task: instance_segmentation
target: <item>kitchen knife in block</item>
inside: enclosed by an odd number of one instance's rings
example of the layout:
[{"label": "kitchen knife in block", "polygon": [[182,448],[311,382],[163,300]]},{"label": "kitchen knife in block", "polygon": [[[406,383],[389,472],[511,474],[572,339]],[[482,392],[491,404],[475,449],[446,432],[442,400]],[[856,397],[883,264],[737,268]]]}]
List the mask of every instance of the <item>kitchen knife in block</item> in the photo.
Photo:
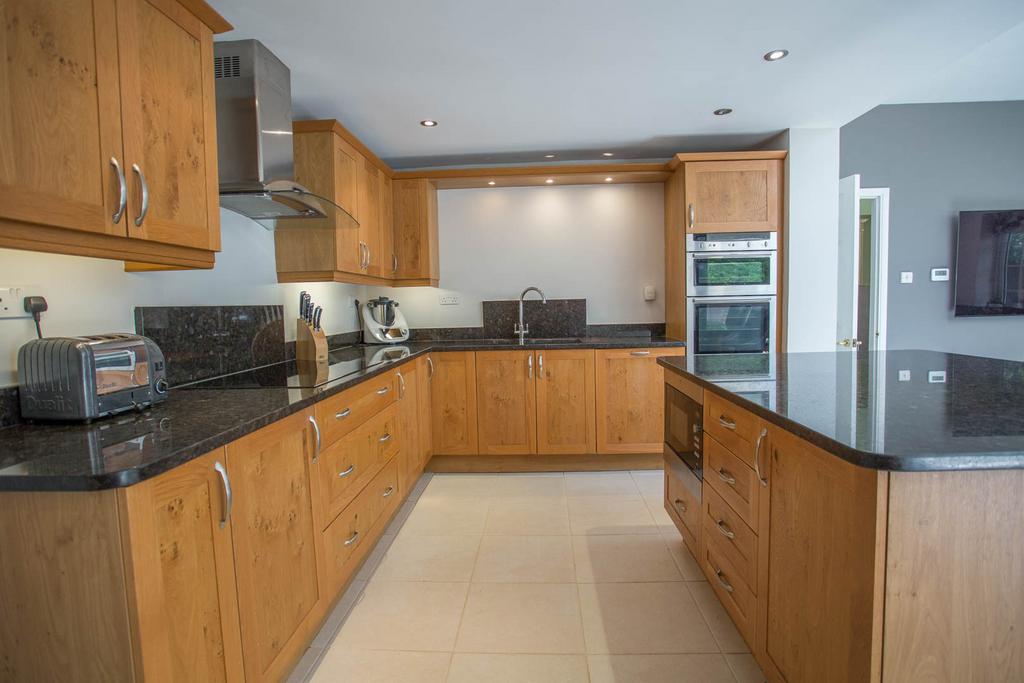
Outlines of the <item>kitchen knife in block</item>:
[{"label": "kitchen knife in block", "polygon": [[298,370],[304,384],[319,384],[327,380],[329,373],[328,346],[326,336],[323,331],[314,329],[312,325],[300,317],[296,322],[296,361]]}]

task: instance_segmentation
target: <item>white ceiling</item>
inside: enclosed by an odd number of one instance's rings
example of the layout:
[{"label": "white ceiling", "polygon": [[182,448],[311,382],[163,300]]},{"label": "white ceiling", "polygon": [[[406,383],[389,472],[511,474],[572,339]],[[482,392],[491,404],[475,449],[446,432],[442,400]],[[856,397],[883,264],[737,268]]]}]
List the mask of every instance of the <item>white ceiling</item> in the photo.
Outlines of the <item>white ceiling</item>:
[{"label": "white ceiling", "polygon": [[[1024,3],[1020,0],[863,0],[854,3],[829,0],[702,0],[301,0],[212,0],[212,4],[237,28],[218,39],[258,38],[291,68],[295,118],[338,118],[376,153],[397,168],[450,164],[544,161],[543,153],[556,152],[560,160],[601,159],[601,151],[614,151],[616,159],[663,158],[674,152],[750,147],[789,127],[838,127],[882,102],[961,99],[948,93],[965,91],[967,98],[1010,99],[1022,97],[1022,62],[996,69],[1009,52],[1020,56]],[[760,56],[774,47],[789,49],[789,58],[770,65]],[[710,114],[717,107],[732,107],[735,113],[721,118]],[[441,122],[434,130],[417,125],[425,117]]]}]

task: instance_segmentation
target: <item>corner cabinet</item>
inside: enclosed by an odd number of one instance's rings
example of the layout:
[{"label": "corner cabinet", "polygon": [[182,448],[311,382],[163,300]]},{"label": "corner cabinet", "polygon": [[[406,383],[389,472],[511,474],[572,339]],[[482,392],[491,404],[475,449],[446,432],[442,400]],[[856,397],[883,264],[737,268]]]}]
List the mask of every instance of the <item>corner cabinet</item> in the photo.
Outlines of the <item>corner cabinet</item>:
[{"label": "corner cabinet", "polygon": [[[0,79],[2,117],[7,123],[0,132],[0,247],[81,255],[191,268],[211,268],[220,242],[215,112],[212,60],[212,35],[232,28],[202,2],[188,3],[202,18],[174,0],[14,0],[3,5],[6,38],[0,46],[7,65],[6,78]],[[45,42],[33,37],[46,34]]]},{"label": "corner cabinet", "polygon": [[611,454],[662,453],[664,438],[664,376],[662,367],[657,364],[658,357],[683,355],[685,350],[681,347],[596,350],[596,401],[597,423],[596,438],[597,452]]},{"label": "corner cabinet", "polygon": [[432,432],[433,454],[438,455],[473,455],[478,453],[477,392],[475,354],[471,352],[443,352],[430,355],[431,374]]}]

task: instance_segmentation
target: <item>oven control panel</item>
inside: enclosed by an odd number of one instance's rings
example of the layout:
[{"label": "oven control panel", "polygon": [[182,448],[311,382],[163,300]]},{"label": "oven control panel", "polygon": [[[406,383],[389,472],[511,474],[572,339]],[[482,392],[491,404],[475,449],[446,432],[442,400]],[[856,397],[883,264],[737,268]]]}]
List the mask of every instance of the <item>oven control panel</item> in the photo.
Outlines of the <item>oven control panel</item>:
[{"label": "oven control panel", "polygon": [[754,233],[710,233],[686,234],[686,251],[691,252],[722,251],[734,252],[739,251],[772,250],[777,250],[777,232],[756,232]]}]

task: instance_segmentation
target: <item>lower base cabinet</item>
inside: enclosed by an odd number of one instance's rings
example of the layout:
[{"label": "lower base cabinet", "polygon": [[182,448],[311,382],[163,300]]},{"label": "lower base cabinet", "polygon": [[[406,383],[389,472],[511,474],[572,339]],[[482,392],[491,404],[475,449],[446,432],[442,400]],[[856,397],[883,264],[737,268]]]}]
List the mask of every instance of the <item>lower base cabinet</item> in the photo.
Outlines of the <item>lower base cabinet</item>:
[{"label": "lower base cabinet", "polygon": [[681,347],[664,348],[644,348],[601,350],[595,351],[596,379],[596,411],[597,417],[596,444],[598,453],[662,453],[664,440],[664,371],[657,361],[658,357],[684,355],[685,349]]}]

